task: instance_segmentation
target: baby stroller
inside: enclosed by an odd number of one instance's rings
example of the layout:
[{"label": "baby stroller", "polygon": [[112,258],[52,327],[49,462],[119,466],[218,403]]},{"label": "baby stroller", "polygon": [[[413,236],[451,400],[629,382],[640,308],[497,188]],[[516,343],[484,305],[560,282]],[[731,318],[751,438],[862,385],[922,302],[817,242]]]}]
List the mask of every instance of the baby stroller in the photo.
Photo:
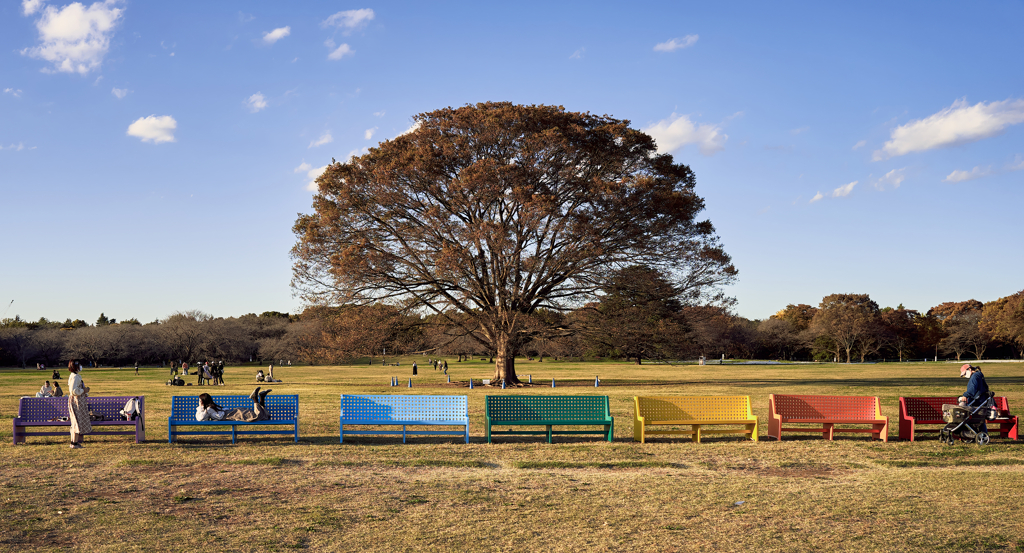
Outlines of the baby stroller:
[{"label": "baby stroller", "polygon": [[948,424],[939,432],[940,441],[948,444],[953,445],[957,439],[968,442],[973,441],[980,445],[987,445],[990,441],[990,437],[986,430],[985,421],[997,418],[999,414],[998,410],[994,408],[994,392],[989,392],[987,400],[976,406],[964,406],[947,404],[942,406],[943,420]]}]

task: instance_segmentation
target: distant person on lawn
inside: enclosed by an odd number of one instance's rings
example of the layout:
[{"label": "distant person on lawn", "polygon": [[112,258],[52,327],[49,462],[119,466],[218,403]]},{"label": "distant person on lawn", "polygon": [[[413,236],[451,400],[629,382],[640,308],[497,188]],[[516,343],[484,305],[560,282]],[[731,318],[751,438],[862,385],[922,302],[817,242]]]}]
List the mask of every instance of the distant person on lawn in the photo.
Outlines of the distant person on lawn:
[{"label": "distant person on lawn", "polygon": [[60,397],[64,396],[64,393],[60,386],[59,382],[54,380],[53,384],[54,388],[52,395],[54,397]]},{"label": "distant person on lawn", "polygon": [[50,381],[46,381],[44,385],[40,389],[38,393],[37,391],[36,397],[51,397],[53,391],[50,385]]},{"label": "distant person on lawn", "polygon": [[249,395],[253,402],[253,409],[236,408],[225,409],[216,404],[210,394],[204,393],[199,395],[199,404],[196,411],[196,421],[215,421],[228,420],[246,422],[256,422],[270,419],[269,412],[265,406],[265,398],[272,390],[268,389],[261,392],[259,386]]}]

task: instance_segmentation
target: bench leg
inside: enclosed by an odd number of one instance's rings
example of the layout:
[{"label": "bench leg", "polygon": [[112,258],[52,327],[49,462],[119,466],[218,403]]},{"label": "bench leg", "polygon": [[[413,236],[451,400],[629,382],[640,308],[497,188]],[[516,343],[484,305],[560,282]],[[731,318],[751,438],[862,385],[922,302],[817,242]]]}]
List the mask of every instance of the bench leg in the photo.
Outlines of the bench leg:
[{"label": "bench leg", "polygon": [[879,439],[884,442],[888,442],[888,424],[886,423],[881,424],[873,425],[873,429],[877,434]]},{"label": "bench leg", "polygon": [[546,429],[547,431],[547,443],[551,444],[553,441],[552,425],[547,425]]},{"label": "bench leg", "polygon": [[237,435],[236,434],[237,430],[237,426],[232,424],[231,428],[231,432],[232,444],[236,444]]},{"label": "bench leg", "polygon": [[344,433],[343,425],[339,420],[339,430],[340,434],[339,439],[339,443],[343,443],[343,439]]},{"label": "bench leg", "polygon": [[174,425],[170,422],[168,422],[168,443],[173,443],[175,438],[174,427]]},{"label": "bench leg", "polygon": [[404,425],[403,424],[402,431],[403,444],[406,443],[406,435],[407,427]]},{"label": "bench leg", "polygon": [[296,419],[294,429],[294,442],[297,443],[299,442],[299,428],[298,419]]},{"label": "bench leg", "polygon": [[491,425],[489,421],[486,424],[485,435],[486,433],[486,441],[488,444],[492,443],[491,430]]},{"label": "bench leg", "polygon": [[468,422],[465,427],[464,440],[467,445],[469,442],[469,437]]},{"label": "bench leg", "polygon": [[750,433],[750,439],[755,442],[758,441],[758,423],[747,425],[747,429]]},{"label": "bench leg", "polygon": [[691,426],[692,431],[691,438],[692,442],[696,443],[700,443],[700,433],[701,425],[697,424]]},{"label": "bench leg", "polygon": [[830,423],[823,423],[823,438],[832,441],[834,438],[834,424]]}]

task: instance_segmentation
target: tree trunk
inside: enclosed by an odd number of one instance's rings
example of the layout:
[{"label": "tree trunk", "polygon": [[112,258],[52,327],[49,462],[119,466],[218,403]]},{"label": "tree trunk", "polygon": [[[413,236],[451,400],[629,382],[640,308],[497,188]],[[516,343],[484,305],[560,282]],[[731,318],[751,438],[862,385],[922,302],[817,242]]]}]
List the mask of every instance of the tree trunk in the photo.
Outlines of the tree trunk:
[{"label": "tree trunk", "polygon": [[503,380],[507,386],[520,384],[515,371],[515,362],[514,353],[511,349],[510,338],[507,334],[500,334],[496,340],[495,371],[492,380],[492,384],[500,384]]},{"label": "tree trunk", "polygon": [[636,361],[635,365],[641,365],[642,363],[641,357],[639,355],[635,357]]}]

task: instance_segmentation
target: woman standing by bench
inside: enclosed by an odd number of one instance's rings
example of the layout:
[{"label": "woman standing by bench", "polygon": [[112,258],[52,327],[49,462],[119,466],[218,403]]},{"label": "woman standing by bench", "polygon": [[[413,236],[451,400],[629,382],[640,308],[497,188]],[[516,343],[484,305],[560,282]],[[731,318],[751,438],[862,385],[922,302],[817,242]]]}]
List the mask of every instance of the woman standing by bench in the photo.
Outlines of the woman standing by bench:
[{"label": "woman standing by bench", "polygon": [[68,363],[68,369],[71,374],[68,381],[69,395],[68,413],[71,424],[70,428],[71,442],[70,448],[77,449],[82,447],[81,443],[83,435],[92,431],[92,427],[87,402],[88,393],[90,388],[84,386],[84,382],[79,374],[81,366],[73,360]]}]

